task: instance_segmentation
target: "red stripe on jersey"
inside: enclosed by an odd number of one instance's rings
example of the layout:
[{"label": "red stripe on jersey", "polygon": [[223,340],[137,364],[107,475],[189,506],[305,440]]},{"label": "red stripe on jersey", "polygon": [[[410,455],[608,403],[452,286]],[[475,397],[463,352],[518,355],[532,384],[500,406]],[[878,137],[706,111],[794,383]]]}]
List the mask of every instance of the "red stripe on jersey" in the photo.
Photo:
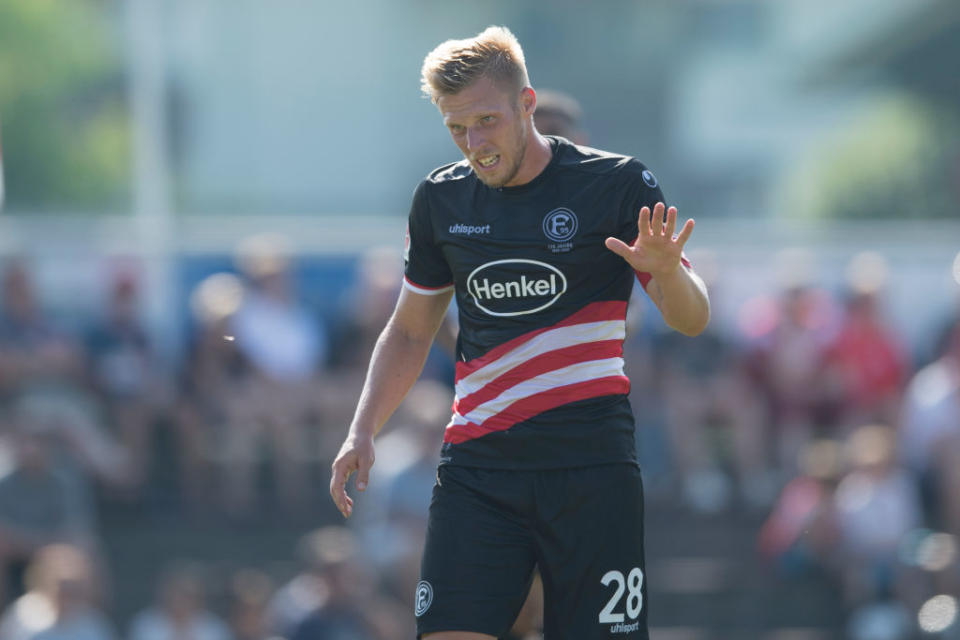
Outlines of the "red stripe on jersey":
[{"label": "red stripe on jersey", "polygon": [[568,317],[555,324],[532,331],[517,337],[492,349],[484,355],[467,362],[456,362],[455,382],[458,382],[465,377],[491,363],[528,341],[545,332],[563,327],[592,322],[626,319],[627,301],[604,301],[592,303]]},{"label": "red stripe on jersey", "polygon": [[447,426],[444,435],[444,443],[457,444],[481,437],[490,433],[506,430],[516,424],[551,409],[573,402],[601,396],[629,393],[630,385],[629,380],[624,376],[610,376],[553,388],[543,392],[525,397],[513,403],[505,410],[479,424],[473,423]]},{"label": "red stripe on jersey", "polygon": [[458,398],[453,405],[454,412],[464,416],[480,405],[496,397],[505,391],[527,380],[544,373],[579,363],[622,356],[622,340],[607,340],[578,344],[554,350],[540,355],[517,366],[491,381],[479,390],[463,398]]}]

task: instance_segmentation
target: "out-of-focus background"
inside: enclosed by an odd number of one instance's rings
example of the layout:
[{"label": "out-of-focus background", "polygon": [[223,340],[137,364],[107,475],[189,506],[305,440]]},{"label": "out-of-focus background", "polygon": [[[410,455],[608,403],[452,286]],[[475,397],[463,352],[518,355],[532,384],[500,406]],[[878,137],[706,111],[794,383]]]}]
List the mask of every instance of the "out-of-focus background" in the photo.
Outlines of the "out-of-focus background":
[{"label": "out-of-focus background", "polygon": [[[381,434],[372,485],[345,527],[327,496],[328,470],[352,413],[370,350],[399,292],[404,221],[414,186],[431,168],[459,157],[432,105],[418,93],[422,56],[445,38],[471,36],[491,24],[509,25],[524,46],[532,84],[561,115],[549,126],[579,142],[636,156],[655,171],[669,200],[698,223],[688,253],[711,287],[715,316],[707,333],[693,340],[668,332],[641,291],[633,300],[626,350],[647,492],[649,621],[659,640],[958,638],[960,491],[960,8],[956,0],[729,0],[550,2],[151,0],[0,0],[0,428],[0,639],[410,639],[419,550],[441,436],[452,397],[450,358],[438,346],[415,390]],[[537,588],[511,637],[539,638]]]}]

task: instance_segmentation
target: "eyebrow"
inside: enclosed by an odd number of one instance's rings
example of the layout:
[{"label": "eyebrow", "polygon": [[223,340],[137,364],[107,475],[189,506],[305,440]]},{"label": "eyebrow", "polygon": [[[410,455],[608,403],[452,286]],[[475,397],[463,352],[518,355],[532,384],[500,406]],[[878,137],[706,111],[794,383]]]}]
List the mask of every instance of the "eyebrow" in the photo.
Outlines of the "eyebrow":
[{"label": "eyebrow", "polygon": [[[498,116],[502,113],[497,110],[487,110],[479,113],[473,117],[476,121],[486,117],[491,116]],[[458,120],[456,121],[444,115],[444,122],[446,126],[462,125],[462,122]]]}]

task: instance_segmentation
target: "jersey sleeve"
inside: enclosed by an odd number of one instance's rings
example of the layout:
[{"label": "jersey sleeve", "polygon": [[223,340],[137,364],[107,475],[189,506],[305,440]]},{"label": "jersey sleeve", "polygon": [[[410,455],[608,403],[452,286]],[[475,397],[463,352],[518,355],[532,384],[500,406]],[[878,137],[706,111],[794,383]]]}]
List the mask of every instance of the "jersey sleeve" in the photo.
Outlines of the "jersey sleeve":
[{"label": "jersey sleeve", "polygon": [[434,295],[446,292],[453,288],[453,277],[448,264],[440,248],[435,242],[425,181],[416,188],[408,220],[404,254],[404,286],[417,293],[427,295]]},{"label": "jersey sleeve", "polygon": [[[632,159],[624,170],[626,175],[626,196],[621,218],[622,224],[617,237],[629,244],[635,242],[638,236],[638,221],[640,209],[646,206],[652,211],[654,206],[659,202],[667,204],[658,180],[653,173],[637,160]],[[652,278],[651,273],[635,271],[637,279],[645,291]],[[684,253],[680,259],[685,268],[690,269],[691,264]]]}]

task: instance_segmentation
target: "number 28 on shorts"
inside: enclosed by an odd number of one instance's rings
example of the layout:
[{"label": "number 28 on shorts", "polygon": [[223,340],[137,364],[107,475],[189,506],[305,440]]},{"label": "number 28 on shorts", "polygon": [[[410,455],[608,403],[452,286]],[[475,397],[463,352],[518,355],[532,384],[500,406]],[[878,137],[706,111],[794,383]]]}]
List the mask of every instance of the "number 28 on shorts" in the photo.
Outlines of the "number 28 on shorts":
[{"label": "number 28 on shorts", "polygon": [[[602,576],[601,583],[605,588],[615,584],[614,592],[598,615],[598,623],[615,625],[611,628],[611,633],[622,633],[632,631],[638,626],[639,622],[629,623],[625,622],[625,618],[634,621],[638,619],[643,607],[643,597],[642,590],[644,575],[640,567],[633,567],[626,576],[620,570],[610,570]],[[625,592],[626,596],[623,610],[619,608]]]}]

